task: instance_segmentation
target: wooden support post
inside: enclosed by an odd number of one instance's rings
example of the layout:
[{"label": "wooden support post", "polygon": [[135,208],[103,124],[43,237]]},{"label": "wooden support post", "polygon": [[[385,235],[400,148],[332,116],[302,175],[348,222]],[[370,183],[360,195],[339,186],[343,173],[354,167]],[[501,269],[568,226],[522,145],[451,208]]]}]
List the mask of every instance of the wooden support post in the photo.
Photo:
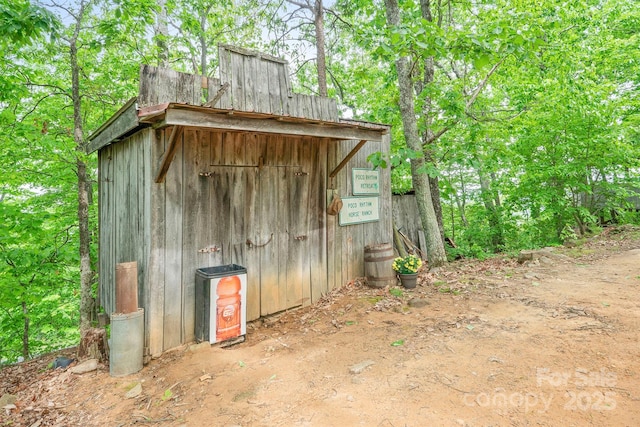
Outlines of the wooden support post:
[{"label": "wooden support post", "polygon": [[361,140],[347,155],[334,170],[330,173],[329,177],[334,178],[338,173],[347,163],[364,145],[367,141],[368,140]]},{"label": "wooden support post", "polygon": [[168,142],[168,148],[167,148],[157,175],[155,181],[156,183],[160,183],[164,182],[165,177],[168,171],[168,169],[174,157],[177,150],[178,143],[177,143],[182,133],[182,126],[174,126],[170,135]]}]

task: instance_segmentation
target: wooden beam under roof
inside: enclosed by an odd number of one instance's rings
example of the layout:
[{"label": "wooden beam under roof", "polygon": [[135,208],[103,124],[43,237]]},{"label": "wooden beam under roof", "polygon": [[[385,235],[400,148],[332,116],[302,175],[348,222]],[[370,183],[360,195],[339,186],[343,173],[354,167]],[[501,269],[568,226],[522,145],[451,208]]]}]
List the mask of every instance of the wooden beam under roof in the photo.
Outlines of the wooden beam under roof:
[{"label": "wooden beam under roof", "polygon": [[87,148],[87,153],[91,153],[118,140],[124,135],[136,129],[139,125],[136,98],[134,97],[129,100],[126,104],[90,136]]},{"label": "wooden beam under roof", "polygon": [[168,146],[163,157],[162,161],[155,179],[155,183],[163,183],[168,171],[169,167],[175,156],[180,138],[182,133],[183,128],[180,126],[174,126],[167,142]]},{"label": "wooden beam under roof", "polygon": [[166,103],[137,109],[136,97],[132,99],[90,136],[86,153],[92,153],[138,130],[151,125],[160,128],[176,125],[180,126],[260,133],[270,133],[300,136],[319,137],[343,140],[357,140],[380,141],[389,131],[388,126],[374,123],[344,120],[338,122],[317,120],[297,117],[205,107],[172,103]]},{"label": "wooden beam under roof", "polygon": [[348,162],[364,145],[367,141],[368,140],[361,140],[345,157],[335,169],[330,173],[329,178],[333,179],[338,173]]},{"label": "wooden beam under roof", "polygon": [[381,141],[383,134],[387,133],[389,129],[373,129],[352,125],[341,124],[337,123],[290,119],[285,117],[268,116],[263,118],[245,116],[242,112],[225,113],[209,111],[199,108],[173,108],[169,107],[163,120],[155,125],[159,127],[170,126],[179,126],[262,133],[271,133],[288,135],[318,137],[346,140],[354,139],[358,140]]}]

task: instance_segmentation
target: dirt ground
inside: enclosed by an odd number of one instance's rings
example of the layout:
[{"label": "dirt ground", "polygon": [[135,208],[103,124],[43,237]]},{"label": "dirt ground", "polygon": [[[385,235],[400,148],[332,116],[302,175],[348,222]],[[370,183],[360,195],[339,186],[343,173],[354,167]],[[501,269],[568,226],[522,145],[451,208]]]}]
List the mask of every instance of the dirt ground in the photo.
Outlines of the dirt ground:
[{"label": "dirt ground", "polygon": [[16,409],[0,411],[1,426],[288,426],[640,426],[640,228],[607,229],[602,235],[574,248],[558,248],[522,265],[510,258],[455,262],[435,272],[423,272],[416,290],[371,290],[356,281],[326,296],[318,305],[289,312],[249,325],[246,342],[225,349],[201,345],[179,348],[151,362],[140,373],[122,378],[109,377],[108,366],[84,375],[45,368],[58,354],[7,368],[0,372],[0,394],[16,394]]}]

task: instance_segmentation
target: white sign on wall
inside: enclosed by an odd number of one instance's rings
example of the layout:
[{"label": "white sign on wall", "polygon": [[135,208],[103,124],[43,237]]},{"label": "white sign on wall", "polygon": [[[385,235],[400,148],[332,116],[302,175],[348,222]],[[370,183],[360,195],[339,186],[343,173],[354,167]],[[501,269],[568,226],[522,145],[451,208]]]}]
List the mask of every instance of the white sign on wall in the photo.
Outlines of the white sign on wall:
[{"label": "white sign on wall", "polygon": [[352,168],[352,191],[353,195],[380,195],[380,175],[379,170],[374,170],[362,168]]},{"label": "white sign on wall", "polygon": [[379,197],[345,197],[347,198],[342,198],[343,206],[339,214],[339,223],[341,226],[361,223],[379,221]]}]

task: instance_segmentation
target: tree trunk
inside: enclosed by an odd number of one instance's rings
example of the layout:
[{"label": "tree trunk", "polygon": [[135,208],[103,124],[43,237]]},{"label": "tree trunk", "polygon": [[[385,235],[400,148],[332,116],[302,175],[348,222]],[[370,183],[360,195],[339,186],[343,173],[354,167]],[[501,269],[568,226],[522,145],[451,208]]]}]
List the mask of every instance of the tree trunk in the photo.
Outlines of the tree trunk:
[{"label": "tree trunk", "polygon": [[478,168],[476,171],[478,175],[481,189],[481,197],[486,210],[491,236],[491,244],[494,252],[498,252],[503,248],[505,243],[504,238],[502,223],[496,202],[499,199],[497,195],[494,197],[490,182],[482,170]]},{"label": "tree trunk", "polygon": [[79,244],[80,266],[81,292],[80,313],[80,327],[81,331],[85,330],[91,327],[91,320],[93,316],[94,304],[94,300],[92,294],[92,286],[93,274],[91,265],[90,248],[89,207],[89,196],[90,180],[86,169],[86,165],[79,155],[76,162],[78,181],[78,210],[79,232],[80,246]]},{"label": "tree trunk", "polygon": [[[201,75],[206,76],[208,75],[208,45],[206,35],[208,21],[208,17],[214,4],[215,3],[211,2],[205,7],[200,11],[200,32],[199,36],[200,54],[200,71]],[[196,70],[195,74],[198,74],[198,70]]]},{"label": "tree trunk", "polygon": [[82,331],[81,342],[78,348],[77,356],[79,360],[86,359],[96,359],[101,362],[107,362],[109,351],[106,330],[101,328],[89,328]]},{"label": "tree trunk", "polygon": [[[432,141],[434,133],[432,129],[432,100],[430,96],[426,96],[423,103],[422,113],[425,126],[425,130],[422,136],[422,146],[425,157],[428,162],[435,164],[435,159],[431,145],[436,141],[430,143],[427,141]],[[431,192],[432,202],[442,239],[444,242],[444,229],[440,196],[439,181],[437,176],[430,176],[429,181]],[[423,80],[417,82],[417,93],[421,93],[424,89],[433,82],[435,73],[434,58],[431,56],[424,59]],[[431,9],[430,0],[420,0],[422,18],[430,23],[433,19]]]},{"label": "tree trunk", "polygon": [[433,206],[437,221],[439,230],[441,235],[441,238],[444,242],[444,232],[443,217],[440,193],[439,184],[439,178],[436,176],[429,176],[429,184],[431,193],[431,197]]},{"label": "tree trunk", "polygon": [[[201,75],[206,76],[207,74],[208,63],[207,58],[207,44],[206,37],[207,17],[209,9],[205,9],[207,10],[201,12],[200,21],[200,31],[199,40],[201,52],[200,63],[200,71]],[[197,75],[197,69],[196,72]]]},{"label": "tree trunk", "polygon": [[77,153],[76,158],[78,201],[79,247],[80,269],[80,323],[81,339],[80,348],[85,344],[82,340],[86,335],[86,331],[90,329],[93,311],[95,307],[92,291],[93,273],[91,264],[90,243],[91,239],[89,221],[89,194],[91,187],[90,178],[84,158],[86,144],[84,137],[82,117],[80,83],[80,67],[78,63],[78,50],[77,43],[84,17],[86,3],[81,1],[79,10],[76,16],[76,21],[73,35],[69,40],[70,64],[72,79],[72,86],[71,91],[73,107],[74,137]]},{"label": "tree trunk", "polygon": [[154,28],[156,45],[158,49],[158,66],[164,68],[168,67],[168,58],[169,58],[167,41],[168,37],[168,24],[166,4],[166,0],[158,0],[158,11],[156,17],[156,24]]},{"label": "tree trunk", "polygon": [[[426,160],[424,155],[411,160],[412,181],[415,192],[418,209],[425,234],[427,246],[427,256],[430,267],[435,267],[446,263],[446,255],[433,204],[428,175],[424,171]],[[406,143],[409,148],[418,152],[422,152],[422,145],[418,129],[415,109],[413,87],[411,76],[411,67],[408,57],[400,57],[396,62],[400,99],[399,103]],[[389,27],[398,26],[400,21],[397,0],[385,0],[387,20]]]},{"label": "tree trunk", "polygon": [[326,59],[325,44],[324,25],[323,4],[322,0],[315,0],[314,21],[316,40],[316,49],[317,53],[316,58],[318,78],[319,96],[328,97],[327,79],[326,74]]},{"label": "tree trunk", "polygon": [[[454,198],[459,211],[460,218],[465,228],[467,228],[469,225],[468,221],[466,217],[466,189],[463,175],[461,169],[459,169],[460,181],[461,189],[462,193],[462,197],[458,196],[457,191],[454,191]],[[453,188],[453,185],[450,186]]]},{"label": "tree trunk", "polygon": [[28,316],[28,310],[27,305],[24,300],[22,303],[22,309],[24,321],[23,326],[22,350],[22,356],[26,361],[29,357],[29,328],[30,320]]}]

